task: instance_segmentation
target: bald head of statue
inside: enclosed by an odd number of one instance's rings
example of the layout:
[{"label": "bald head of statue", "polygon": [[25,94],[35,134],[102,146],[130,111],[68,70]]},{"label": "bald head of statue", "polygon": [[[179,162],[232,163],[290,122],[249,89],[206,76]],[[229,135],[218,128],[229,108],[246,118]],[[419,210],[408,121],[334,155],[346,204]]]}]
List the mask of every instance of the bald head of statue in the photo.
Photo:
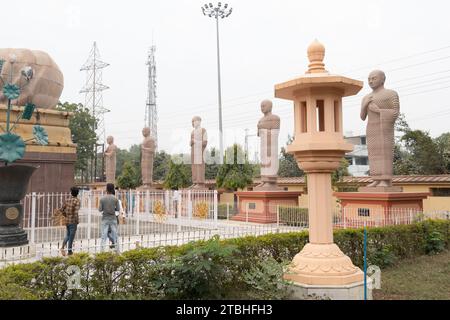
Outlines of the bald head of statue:
[{"label": "bald head of statue", "polygon": [[195,128],[199,128],[201,124],[201,119],[202,121],[201,117],[197,116],[194,116],[192,119],[192,126]]},{"label": "bald head of statue", "polygon": [[261,103],[261,111],[265,114],[266,114],[273,111],[272,110],[273,105],[271,100],[263,100]]},{"label": "bald head of statue", "polygon": [[386,79],[385,73],[383,71],[379,70],[373,70],[369,75],[368,80],[369,86],[373,89],[371,90],[375,90],[381,87],[383,87]]}]

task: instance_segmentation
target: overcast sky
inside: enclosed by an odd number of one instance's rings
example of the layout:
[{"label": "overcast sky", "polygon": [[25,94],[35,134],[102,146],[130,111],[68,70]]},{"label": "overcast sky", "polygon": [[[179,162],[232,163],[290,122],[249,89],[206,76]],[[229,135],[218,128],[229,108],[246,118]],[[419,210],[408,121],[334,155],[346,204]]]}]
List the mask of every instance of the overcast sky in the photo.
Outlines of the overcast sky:
[{"label": "overcast sky", "polygon": [[[249,134],[255,134],[258,119],[262,116],[259,106],[261,100],[268,98],[274,101],[273,112],[281,117],[280,145],[284,144],[293,127],[293,108],[291,102],[272,98],[274,85],[302,75],[307,68],[306,48],[315,37],[326,46],[325,66],[331,73],[344,75],[364,81],[365,85],[359,95],[344,100],[344,129],[355,134],[364,133],[366,124],[359,119],[359,105],[362,96],[370,91],[366,79],[371,69],[380,68],[387,73],[386,87],[399,91],[402,111],[413,128],[430,131],[433,137],[449,130],[450,112],[450,28],[449,18],[450,3],[444,0],[412,1],[368,1],[232,0],[233,13],[226,20],[220,20],[223,114],[226,146],[235,142],[244,143],[244,128],[250,128]],[[8,1],[8,9],[2,13],[2,46],[37,49],[49,52],[64,74],[64,89],[61,100],[84,103],[84,96],[78,92],[84,86],[85,74],[79,70],[88,57],[92,44],[96,41],[103,61],[111,64],[103,72],[103,83],[111,88],[104,92],[104,106],[112,111],[106,115],[106,135],[113,135],[118,146],[122,149],[141,142],[147,83],[146,55],[152,40],[156,47],[159,148],[170,152],[189,151],[188,142],[192,116],[198,115],[203,118],[202,126],[208,130],[209,146],[218,146],[217,76],[215,20],[203,16],[200,8],[205,1],[189,0],[110,1],[94,0],[63,1],[59,0],[21,1]],[[251,145],[258,145],[256,137],[249,139]]]}]

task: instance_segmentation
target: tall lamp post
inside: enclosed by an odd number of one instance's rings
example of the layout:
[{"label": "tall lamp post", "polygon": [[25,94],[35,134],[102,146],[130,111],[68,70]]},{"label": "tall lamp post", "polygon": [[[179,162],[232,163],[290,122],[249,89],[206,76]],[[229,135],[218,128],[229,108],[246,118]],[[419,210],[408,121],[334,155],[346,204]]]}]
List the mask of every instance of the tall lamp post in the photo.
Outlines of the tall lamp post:
[{"label": "tall lamp post", "polygon": [[219,118],[220,148],[220,163],[222,163],[224,154],[223,145],[223,138],[222,115],[221,87],[220,66],[219,39],[219,18],[225,18],[229,16],[232,12],[232,8],[227,5],[229,4],[224,4],[223,7],[221,2],[218,2],[217,6],[213,6],[213,3],[206,4],[202,7],[202,11],[205,16],[211,17],[216,19],[217,46],[217,56],[218,78],[218,94],[219,114]]}]

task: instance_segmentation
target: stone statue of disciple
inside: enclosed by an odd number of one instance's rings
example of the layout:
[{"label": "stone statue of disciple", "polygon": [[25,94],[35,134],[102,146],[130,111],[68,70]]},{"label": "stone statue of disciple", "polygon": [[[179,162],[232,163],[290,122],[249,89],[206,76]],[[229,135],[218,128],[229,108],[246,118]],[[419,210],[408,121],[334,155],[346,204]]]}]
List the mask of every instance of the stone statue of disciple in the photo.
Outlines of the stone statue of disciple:
[{"label": "stone statue of disciple", "polygon": [[201,119],[198,115],[192,118],[192,125],[194,129],[192,130],[190,143],[191,149],[191,157],[192,179],[193,184],[190,188],[199,189],[205,189],[205,165],[204,154],[207,144],[207,134],[206,129],[201,127]]},{"label": "stone statue of disciple", "polygon": [[280,117],[276,115],[272,114],[272,101],[268,100],[261,101],[261,110],[264,115],[259,121],[257,127],[257,134],[260,138],[261,168],[261,184],[255,187],[255,190],[272,190],[274,191],[282,189],[277,186],[277,180],[279,164],[278,155],[278,139],[280,128]]},{"label": "stone statue of disciple", "polygon": [[150,127],[144,127],[142,132],[144,139],[141,145],[141,173],[143,186],[146,188],[150,188],[153,183],[153,171],[154,153],[156,148],[155,141],[150,135]]},{"label": "stone statue of disciple", "polygon": [[107,139],[108,146],[104,153],[105,159],[106,183],[115,183],[116,163],[116,155],[117,147],[114,143],[114,139],[112,136],[108,136]]},{"label": "stone statue of disciple", "polygon": [[399,105],[399,97],[396,91],[383,88],[386,77],[383,71],[376,70],[369,73],[368,82],[373,91],[362,99],[361,116],[362,121],[368,118],[366,130],[368,152],[370,171],[370,176],[374,181],[366,187],[392,187],[393,165],[394,141],[394,124],[399,115],[400,106]]}]

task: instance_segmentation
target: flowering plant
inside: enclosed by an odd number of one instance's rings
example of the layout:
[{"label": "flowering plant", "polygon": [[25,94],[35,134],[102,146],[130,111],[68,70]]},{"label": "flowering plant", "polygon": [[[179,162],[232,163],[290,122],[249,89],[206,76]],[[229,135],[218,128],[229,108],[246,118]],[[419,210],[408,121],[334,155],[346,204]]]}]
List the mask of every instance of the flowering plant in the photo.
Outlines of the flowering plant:
[{"label": "flowering plant", "polygon": [[208,215],[209,207],[208,208],[208,203],[204,202],[200,202],[195,205],[194,216],[195,217],[201,219],[206,219]]},{"label": "flowering plant", "polygon": [[165,221],[167,217],[165,208],[161,201],[157,200],[154,204],[153,210],[155,214],[155,218],[156,218],[158,222],[163,222]]}]

